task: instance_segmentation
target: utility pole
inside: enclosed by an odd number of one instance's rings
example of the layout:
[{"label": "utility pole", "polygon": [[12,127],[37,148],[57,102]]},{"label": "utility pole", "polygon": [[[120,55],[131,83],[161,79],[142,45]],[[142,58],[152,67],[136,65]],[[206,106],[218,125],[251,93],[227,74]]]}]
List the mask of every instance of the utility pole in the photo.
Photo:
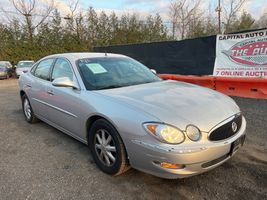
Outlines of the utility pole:
[{"label": "utility pole", "polygon": [[218,12],[218,33],[221,34],[221,10],[222,12],[221,5],[221,0],[218,0],[218,6],[215,11]]}]

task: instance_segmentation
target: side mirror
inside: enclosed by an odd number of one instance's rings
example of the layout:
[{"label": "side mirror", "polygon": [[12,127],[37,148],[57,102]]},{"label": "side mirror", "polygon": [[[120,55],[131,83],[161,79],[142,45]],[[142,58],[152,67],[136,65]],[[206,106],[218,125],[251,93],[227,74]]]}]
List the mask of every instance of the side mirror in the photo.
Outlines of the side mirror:
[{"label": "side mirror", "polygon": [[154,69],[149,69],[155,74],[157,74],[157,71]]},{"label": "side mirror", "polygon": [[52,85],[56,87],[70,87],[74,89],[79,89],[79,88],[76,83],[70,80],[70,78],[66,77],[59,77],[61,78],[57,78],[52,81]]}]

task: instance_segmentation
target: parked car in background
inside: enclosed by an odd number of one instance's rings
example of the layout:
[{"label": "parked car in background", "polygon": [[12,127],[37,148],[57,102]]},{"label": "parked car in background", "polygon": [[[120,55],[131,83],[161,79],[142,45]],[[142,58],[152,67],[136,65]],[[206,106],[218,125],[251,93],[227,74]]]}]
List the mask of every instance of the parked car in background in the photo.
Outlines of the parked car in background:
[{"label": "parked car in background", "polygon": [[118,175],[126,171],[130,167],[164,178],[184,178],[205,172],[220,165],[232,157],[243,144],[245,139],[246,121],[236,103],[228,96],[209,89],[191,84],[169,80],[164,81],[142,64],[126,56],[114,54],[92,53],[68,53],[48,56],[38,61],[29,72],[22,75],[19,80],[20,92],[24,117],[30,124],[40,119],[82,142],[88,145],[97,166],[106,173],[113,175]]},{"label": "parked car in background", "polygon": [[19,61],[17,65],[16,66],[16,71],[15,69],[16,76],[18,79],[20,75],[24,73],[28,72],[28,71],[32,66],[34,63],[34,61],[30,60],[22,60],[24,61]]},{"label": "parked car in background", "polygon": [[0,61],[0,64],[5,64],[6,67],[11,68],[12,68],[12,64],[8,61]]},{"label": "parked car in background", "polygon": [[12,66],[10,62],[6,61],[0,61],[0,77],[1,79],[5,78],[7,79],[12,76]]}]

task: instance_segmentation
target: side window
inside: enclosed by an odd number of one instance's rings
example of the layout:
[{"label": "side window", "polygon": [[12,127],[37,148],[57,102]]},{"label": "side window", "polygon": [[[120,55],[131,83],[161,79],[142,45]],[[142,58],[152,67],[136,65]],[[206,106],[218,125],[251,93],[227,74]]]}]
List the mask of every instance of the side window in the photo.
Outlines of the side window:
[{"label": "side window", "polygon": [[71,66],[68,61],[67,61],[64,59],[59,58],[56,62],[53,69],[52,76],[52,80],[57,79],[55,78],[66,77],[70,78],[70,80],[73,80],[73,73],[71,67]]},{"label": "side window", "polygon": [[30,72],[32,72],[30,73],[34,75],[35,70],[39,63],[35,63],[31,68]]},{"label": "side window", "polygon": [[49,80],[49,75],[50,67],[52,66],[54,59],[48,59],[41,61],[37,67],[36,68],[34,74],[35,76],[45,80]]}]

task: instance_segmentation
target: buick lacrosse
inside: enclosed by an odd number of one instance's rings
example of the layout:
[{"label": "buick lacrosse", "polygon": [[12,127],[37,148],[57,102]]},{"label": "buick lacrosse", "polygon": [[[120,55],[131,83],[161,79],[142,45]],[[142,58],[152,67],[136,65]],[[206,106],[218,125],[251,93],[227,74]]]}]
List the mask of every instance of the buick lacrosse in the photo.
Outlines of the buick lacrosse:
[{"label": "buick lacrosse", "polygon": [[53,55],[44,58],[35,63],[30,71],[20,76],[19,81],[23,112],[27,121],[31,123],[41,120],[82,142],[88,145],[96,164],[103,172],[113,175],[118,175],[126,171],[130,166],[141,171],[165,178],[183,178],[202,173],[219,166],[233,156],[244,143],[245,137],[246,122],[239,108],[231,98],[215,91],[188,83],[161,79],[153,72],[142,64],[126,56],[114,54],[94,53],[70,53]]}]

